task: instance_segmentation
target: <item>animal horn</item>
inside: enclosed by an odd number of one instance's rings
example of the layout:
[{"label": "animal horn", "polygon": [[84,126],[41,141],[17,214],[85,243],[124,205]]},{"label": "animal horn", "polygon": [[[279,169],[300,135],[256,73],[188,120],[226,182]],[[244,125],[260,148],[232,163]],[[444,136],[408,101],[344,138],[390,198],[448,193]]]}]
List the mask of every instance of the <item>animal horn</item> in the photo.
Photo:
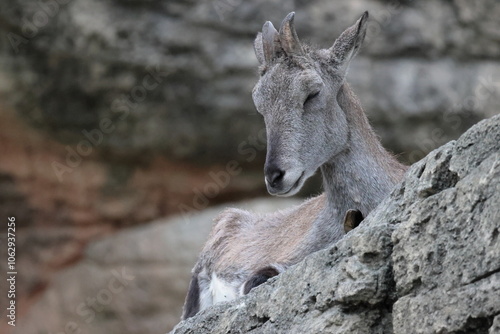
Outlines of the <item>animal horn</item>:
[{"label": "animal horn", "polygon": [[294,26],[294,22],[295,12],[291,12],[286,16],[281,25],[279,33],[280,42],[282,47],[287,55],[303,55],[303,50],[295,30]]},{"label": "animal horn", "polygon": [[274,58],[278,51],[276,47],[276,42],[278,38],[278,32],[270,21],[266,21],[262,29],[262,41],[263,45],[264,57],[266,63],[270,63]]}]

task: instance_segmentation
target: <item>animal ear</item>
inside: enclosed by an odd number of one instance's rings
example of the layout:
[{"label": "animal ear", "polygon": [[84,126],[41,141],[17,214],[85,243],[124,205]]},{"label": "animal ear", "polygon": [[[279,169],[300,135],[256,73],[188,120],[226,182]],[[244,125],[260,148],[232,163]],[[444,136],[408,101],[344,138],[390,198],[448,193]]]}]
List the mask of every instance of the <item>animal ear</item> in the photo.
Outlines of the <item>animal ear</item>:
[{"label": "animal ear", "polygon": [[254,41],[254,49],[256,56],[258,60],[261,65],[265,62],[263,46],[262,38],[262,34],[263,33],[259,32],[256,37]]},{"label": "animal ear", "polygon": [[363,220],[364,218],[362,214],[359,210],[352,210],[352,209],[347,211],[344,220],[344,229],[345,233],[347,233],[358,226]]},{"label": "animal ear", "polygon": [[302,55],[304,52],[294,27],[294,21],[295,13],[291,11],[285,18],[282,22],[279,32],[279,37],[282,47],[286,54],[290,56],[295,55]]},{"label": "animal ear", "polygon": [[365,37],[366,33],[368,17],[368,12],[366,11],[354,25],[346,29],[336,40],[333,45],[329,50],[331,59],[334,64],[345,71],[346,71],[352,58],[356,55]]}]

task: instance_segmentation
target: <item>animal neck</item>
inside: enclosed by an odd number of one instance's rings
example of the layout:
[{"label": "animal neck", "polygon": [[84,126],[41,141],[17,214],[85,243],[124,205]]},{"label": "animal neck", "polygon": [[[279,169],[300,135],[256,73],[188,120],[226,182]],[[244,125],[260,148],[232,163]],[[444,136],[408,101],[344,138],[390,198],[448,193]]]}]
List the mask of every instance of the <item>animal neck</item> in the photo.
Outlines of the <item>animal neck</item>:
[{"label": "animal neck", "polygon": [[359,209],[365,217],[375,208],[401,178],[406,170],[406,166],[402,165],[389,153],[383,148],[367,119],[358,101],[346,83],[341,88],[337,97],[338,104],[345,113],[349,128],[349,137],[346,149],[335,156],[321,167],[325,191],[328,199],[327,209],[330,213],[342,218],[348,209]]}]

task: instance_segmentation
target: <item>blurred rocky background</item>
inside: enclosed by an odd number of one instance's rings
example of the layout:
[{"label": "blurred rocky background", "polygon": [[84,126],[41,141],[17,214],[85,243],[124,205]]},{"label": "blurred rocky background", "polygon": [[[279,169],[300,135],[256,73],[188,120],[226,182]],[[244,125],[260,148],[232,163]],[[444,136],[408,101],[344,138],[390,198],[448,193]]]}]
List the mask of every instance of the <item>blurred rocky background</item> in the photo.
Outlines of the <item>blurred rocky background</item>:
[{"label": "blurred rocky background", "polygon": [[[287,13],[295,9],[297,30],[301,39],[322,47],[329,47],[337,36],[367,9],[371,19],[365,44],[347,76],[385,146],[407,163],[414,163],[431,150],[460,135],[475,122],[498,113],[500,89],[500,4],[495,0],[468,1],[464,0],[395,1],[385,0],[326,1],[161,0],[1,0],[0,13],[0,218],[17,217],[18,321],[26,326],[17,333],[102,333],[162,333],[177,322],[192,265],[210,227],[211,219],[221,207],[207,208],[227,202],[265,196],[262,168],[265,155],[264,123],[254,110],[250,92],[258,77],[252,41],[267,19],[278,25]],[[319,192],[314,181],[304,195]],[[268,208],[292,203],[271,201]],[[173,215],[178,218],[157,219]]]}]

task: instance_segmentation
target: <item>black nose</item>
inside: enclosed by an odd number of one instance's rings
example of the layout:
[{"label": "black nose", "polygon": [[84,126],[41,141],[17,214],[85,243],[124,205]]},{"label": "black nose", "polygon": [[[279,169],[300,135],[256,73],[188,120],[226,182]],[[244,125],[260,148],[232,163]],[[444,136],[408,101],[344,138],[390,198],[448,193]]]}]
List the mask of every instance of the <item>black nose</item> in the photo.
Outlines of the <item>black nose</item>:
[{"label": "black nose", "polygon": [[265,173],[268,184],[272,187],[275,187],[279,181],[280,182],[282,180],[286,172],[276,167],[272,166],[273,167],[266,167]]}]

